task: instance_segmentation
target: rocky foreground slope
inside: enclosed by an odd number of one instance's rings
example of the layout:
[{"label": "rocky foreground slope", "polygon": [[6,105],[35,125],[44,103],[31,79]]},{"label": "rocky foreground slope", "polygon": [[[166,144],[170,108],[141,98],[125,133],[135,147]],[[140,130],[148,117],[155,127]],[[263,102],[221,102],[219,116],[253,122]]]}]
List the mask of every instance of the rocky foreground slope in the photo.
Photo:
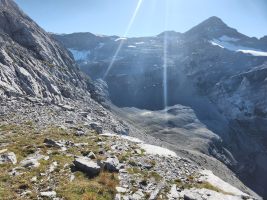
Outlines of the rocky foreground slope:
[{"label": "rocky foreground slope", "polygon": [[[39,99],[10,98],[1,100],[0,133],[0,183],[0,199],[122,199],[130,199],[134,200],[143,199],[185,199],[189,200],[208,199],[257,199],[245,186],[240,187],[244,192],[218,178],[210,171],[206,170],[190,158],[180,157],[174,152],[162,147],[163,143],[141,133],[143,140],[125,135],[128,131],[131,135],[138,136],[138,131],[126,123],[122,123],[111,113],[92,100],[85,102],[69,102],[68,106],[49,104]],[[254,197],[247,195],[251,193]],[[117,133],[125,133],[123,135]]]}]

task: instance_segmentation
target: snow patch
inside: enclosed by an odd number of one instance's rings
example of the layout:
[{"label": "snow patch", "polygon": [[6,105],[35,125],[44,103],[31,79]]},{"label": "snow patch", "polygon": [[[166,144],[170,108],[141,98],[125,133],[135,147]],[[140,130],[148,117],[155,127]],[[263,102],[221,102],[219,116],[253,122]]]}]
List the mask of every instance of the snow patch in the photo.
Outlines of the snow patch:
[{"label": "snow patch", "polygon": [[250,54],[254,56],[267,56],[267,52],[258,51],[254,50],[238,50],[238,51],[246,54]]},{"label": "snow patch", "polygon": [[124,41],[128,39],[124,37],[120,37],[120,38],[115,39],[115,42],[120,41]]},{"label": "snow patch", "polygon": [[153,113],[149,111],[144,111],[146,112],[142,112],[141,115],[144,116],[152,115]]},{"label": "snow patch", "polygon": [[211,44],[215,46],[219,46],[221,48],[225,48],[223,46],[213,41],[210,41]]},{"label": "snow patch", "polygon": [[168,157],[177,157],[177,154],[174,152],[168,149],[161,147],[153,145],[147,144],[139,144],[140,147],[145,150],[147,154],[156,155]]},{"label": "snow patch", "polygon": [[81,51],[69,48],[68,50],[71,52],[75,60],[75,61],[86,60],[87,60],[87,59],[91,52],[89,51],[91,50],[87,50]]},{"label": "snow patch", "polygon": [[231,38],[227,36],[223,36],[218,39],[214,39],[209,42],[214,46],[217,46],[221,48],[231,50],[229,51],[234,51],[243,53],[248,54],[255,56],[267,56],[267,52],[263,52],[262,50],[256,49],[255,49],[248,47],[237,45],[231,42],[235,42],[239,40],[240,39],[232,38]]},{"label": "snow patch", "polygon": [[137,47],[133,45],[129,45],[128,48],[135,48]]}]

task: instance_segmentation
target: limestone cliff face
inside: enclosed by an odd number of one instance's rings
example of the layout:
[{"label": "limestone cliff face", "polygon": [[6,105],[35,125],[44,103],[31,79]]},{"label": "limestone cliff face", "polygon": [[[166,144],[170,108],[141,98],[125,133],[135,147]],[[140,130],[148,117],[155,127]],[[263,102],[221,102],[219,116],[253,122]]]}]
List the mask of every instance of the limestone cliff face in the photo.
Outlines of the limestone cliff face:
[{"label": "limestone cliff face", "polygon": [[87,88],[86,80],[81,74],[73,61],[72,57],[66,49],[62,47],[47,33],[25,14],[24,14],[12,0],[1,0],[0,3],[0,95],[27,95],[44,98],[51,100],[59,101],[62,96],[69,97],[74,97],[74,90],[77,92]]}]

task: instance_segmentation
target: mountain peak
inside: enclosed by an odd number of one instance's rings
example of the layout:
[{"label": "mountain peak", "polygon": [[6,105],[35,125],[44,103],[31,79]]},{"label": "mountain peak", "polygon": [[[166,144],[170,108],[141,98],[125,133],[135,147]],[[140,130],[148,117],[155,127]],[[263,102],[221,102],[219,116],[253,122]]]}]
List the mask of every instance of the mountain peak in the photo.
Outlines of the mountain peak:
[{"label": "mountain peak", "polygon": [[223,25],[227,26],[223,21],[223,20],[216,16],[213,16],[209,18],[203,22],[202,23],[210,24],[217,25]]},{"label": "mountain peak", "polygon": [[198,25],[194,27],[185,33],[185,35],[189,37],[190,39],[195,38],[197,39],[202,38],[211,39],[220,37],[225,35],[230,37],[234,37],[241,38],[246,37],[237,31],[237,30],[230,27],[225,23],[218,17],[214,16],[207,19]]}]

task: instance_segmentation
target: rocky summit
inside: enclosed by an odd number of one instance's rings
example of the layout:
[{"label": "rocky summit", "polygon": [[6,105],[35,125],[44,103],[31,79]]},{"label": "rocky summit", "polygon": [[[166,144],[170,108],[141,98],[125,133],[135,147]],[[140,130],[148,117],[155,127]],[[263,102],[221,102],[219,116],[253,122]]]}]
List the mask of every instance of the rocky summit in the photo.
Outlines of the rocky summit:
[{"label": "rocky summit", "polygon": [[[266,126],[266,38],[258,39],[248,37],[229,27],[220,18],[212,17],[185,33],[168,31],[154,37],[132,38],[123,38],[115,36],[99,36],[89,33],[79,33],[59,35],[47,33],[22,11],[13,0],[0,0],[0,199],[7,200],[13,199],[94,200],[226,200],[259,200],[265,195],[266,169],[266,146],[264,142]],[[163,66],[162,53],[164,48],[169,52],[167,58],[168,89],[167,106],[163,106],[162,93],[163,89],[162,78]],[[122,50],[114,60],[114,53],[120,45]],[[113,65],[108,70],[113,59]]]}]

